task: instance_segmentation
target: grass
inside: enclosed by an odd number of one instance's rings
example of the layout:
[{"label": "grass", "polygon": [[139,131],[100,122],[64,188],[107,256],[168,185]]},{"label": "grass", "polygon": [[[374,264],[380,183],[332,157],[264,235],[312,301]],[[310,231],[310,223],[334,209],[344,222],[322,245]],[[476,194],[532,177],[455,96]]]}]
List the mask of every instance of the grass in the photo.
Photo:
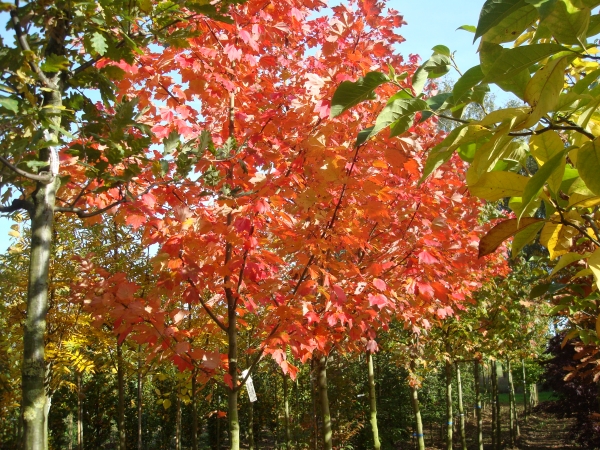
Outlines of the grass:
[{"label": "grass", "polygon": [[[538,393],[539,401],[540,402],[559,399],[553,392],[549,391],[542,391]],[[509,393],[500,393],[499,396],[500,403],[503,405],[509,405]],[[517,405],[523,405],[523,393],[515,393],[515,401]]]}]

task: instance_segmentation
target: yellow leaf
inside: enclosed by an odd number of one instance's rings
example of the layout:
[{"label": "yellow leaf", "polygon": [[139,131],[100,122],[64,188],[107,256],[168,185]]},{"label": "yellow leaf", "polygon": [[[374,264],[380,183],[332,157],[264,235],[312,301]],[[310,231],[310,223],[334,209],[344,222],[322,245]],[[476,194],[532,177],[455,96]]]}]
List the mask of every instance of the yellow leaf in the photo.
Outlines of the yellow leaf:
[{"label": "yellow leaf", "polygon": [[600,291],[600,249],[598,249],[592,253],[588,260],[588,265],[593,274],[596,285]]},{"label": "yellow leaf", "polygon": [[563,224],[559,223],[560,219],[560,215],[556,214],[551,218],[555,221],[548,222],[542,230],[540,237],[540,243],[546,247],[550,254],[550,259],[554,259],[568,252],[572,244],[572,237],[574,233],[572,228],[564,226]]},{"label": "yellow leaf", "polygon": [[595,206],[600,204],[600,196],[591,196],[575,193],[570,196],[568,206],[578,208],[587,208]]},{"label": "yellow leaf", "polygon": [[593,275],[593,271],[589,268],[585,268],[587,269],[583,269],[576,273],[571,279],[572,280],[579,278],[587,277],[588,276]]},{"label": "yellow leaf", "polygon": [[162,403],[165,410],[168,409],[171,405],[171,401],[168,399],[164,399]]},{"label": "yellow leaf", "polygon": [[495,201],[505,197],[519,197],[522,195],[526,185],[530,178],[525,176],[510,172],[496,171],[498,172],[487,172],[482,175],[477,182],[469,187],[471,194],[489,201]]},{"label": "yellow leaf", "polygon": [[542,165],[549,160],[560,151],[564,150],[565,146],[562,140],[556,131],[550,131],[537,135],[533,136],[530,140],[529,146],[531,151],[531,155],[536,159],[538,165]]},{"label": "yellow leaf", "polygon": [[520,127],[527,128],[534,126],[544,115],[555,108],[558,102],[560,93],[563,89],[564,83],[565,70],[573,56],[564,56],[551,61],[539,69],[526,86],[525,90],[524,99],[533,109],[529,117]]},{"label": "yellow leaf", "polygon": [[549,277],[551,277],[563,268],[575,262],[587,257],[589,255],[583,255],[578,253],[570,252],[561,257],[560,259],[552,271]]}]

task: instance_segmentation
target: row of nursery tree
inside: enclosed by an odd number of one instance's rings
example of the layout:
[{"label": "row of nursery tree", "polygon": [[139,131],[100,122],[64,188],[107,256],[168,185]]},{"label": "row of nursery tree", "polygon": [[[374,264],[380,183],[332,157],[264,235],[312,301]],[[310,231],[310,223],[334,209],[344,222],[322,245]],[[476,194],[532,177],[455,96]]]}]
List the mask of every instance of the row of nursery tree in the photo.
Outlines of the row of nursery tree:
[{"label": "row of nursery tree", "polygon": [[[324,379],[321,359],[313,358],[300,366],[293,381],[272,358],[264,358],[253,368],[252,379],[257,401],[252,403],[244,386],[240,408],[241,443],[249,447],[320,448],[327,432],[325,410],[329,413],[332,446],[340,448],[392,448],[402,442],[425,447],[426,443],[452,442],[466,449],[465,423],[479,431],[468,439],[482,446],[484,440],[506,444],[517,438],[518,414],[529,411],[536,400],[540,369],[537,362],[526,366],[524,360],[543,353],[548,318],[528,302],[530,279],[510,276],[499,285],[495,284],[477,292],[478,308],[470,307],[454,319],[435,319],[430,327],[416,331],[395,320],[378,338],[378,351],[345,352],[341,344],[331,348],[326,357],[327,371]],[[52,252],[50,278],[55,288],[51,293],[52,305],[45,347],[49,362],[47,392],[52,404],[48,420],[48,448],[221,448],[230,442],[227,420],[227,385],[196,370],[179,370],[159,353],[148,357],[148,345],[128,339],[119,341],[110,325],[88,313],[83,303],[74,303],[69,287],[79,275],[78,254],[85,254],[108,271],[123,269],[141,281],[143,291],[152,290],[151,264],[153,259],[141,242],[141,234],[115,224],[96,224],[77,234],[78,220],[59,220],[55,227],[55,246]],[[0,348],[6,364],[1,367],[3,422],[0,429],[3,447],[19,449],[24,418],[19,407],[19,371],[22,344],[18,326],[24,313],[20,289],[26,282],[27,251],[30,243],[21,223],[12,229],[13,244],[1,260],[7,276],[1,287],[8,295],[0,320],[6,332]],[[501,416],[497,376],[503,363],[509,394],[509,420]],[[252,358],[253,336],[251,322],[240,334],[239,344],[247,355],[241,366],[249,367]],[[201,312],[190,310],[181,328],[190,332],[202,318]],[[481,413],[487,411],[493,416],[493,428],[484,432]],[[204,333],[205,347],[225,345],[226,340],[214,341]],[[522,394],[525,385],[524,405],[515,403],[515,385]],[[534,277],[535,265],[523,266],[520,271]],[[499,288],[511,295],[501,300],[492,293]],[[290,351],[286,360],[294,361]]]},{"label": "row of nursery tree", "polygon": [[[120,450],[127,447],[127,430],[137,429],[137,442],[159,447],[198,441],[206,429],[217,442],[225,429],[229,448],[239,450],[241,438],[269,432],[271,440],[321,441],[324,449],[339,448],[368,427],[378,447],[377,404],[392,400],[375,388],[393,366],[401,386],[409,386],[414,412],[430,390],[424,382],[442,365],[445,381],[447,446],[452,447],[454,368],[467,363],[476,372],[490,360],[516,364],[540,354],[550,317],[559,316],[577,357],[566,379],[596,380],[599,327],[597,297],[600,273],[598,105],[600,94],[596,36],[600,28],[595,0],[486,0],[477,25],[461,27],[479,41],[480,64],[461,73],[447,47],[437,45],[429,61],[397,54],[403,16],[378,1],[359,0],[325,9],[320,1],[177,2],[173,1],[3,2],[15,40],[0,43],[0,146],[2,211],[16,220],[13,244],[2,260],[2,324],[2,412],[12,418],[3,434],[26,449],[43,449],[66,442],[95,446],[112,439]],[[267,412],[238,402],[252,376],[264,398],[273,398],[270,427]],[[370,427],[351,414],[368,414],[346,386],[353,374],[368,381]],[[518,97],[518,106],[491,111],[485,99],[492,83]],[[328,370],[349,375],[333,405],[328,400]],[[456,68],[459,77],[450,92],[439,92],[435,79]],[[501,446],[498,409],[494,409],[494,445]],[[424,431],[416,413],[414,434],[422,447]],[[393,429],[382,427],[382,439],[395,439]],[[516,410],[511,408],[510,427],[516,437]],[[379,359],[379,379],[370,365]],[[282,428],[278,416],[290,410]],[[292,408],[289,399],[306,397]],[[189,414],[192,427],[181,425]]]}]

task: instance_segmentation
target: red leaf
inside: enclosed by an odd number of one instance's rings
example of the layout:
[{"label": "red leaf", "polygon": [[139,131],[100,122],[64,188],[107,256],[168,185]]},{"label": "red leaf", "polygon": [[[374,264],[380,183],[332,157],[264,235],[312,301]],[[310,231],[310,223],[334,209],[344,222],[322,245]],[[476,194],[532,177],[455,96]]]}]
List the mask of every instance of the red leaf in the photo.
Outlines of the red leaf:
[{"label": "red leaf", "polygon": [[378,278],[375,278],[373,281],[373,285],[378,289],[381,291],[386,291],[387,289],[386,282]]},{"label": "red leaf", "polygon": [[426,264],[432,264],[439,263],[439,260],[435,258],[435,257],[425,250],[423,250],[417,255],[421,263]]}]

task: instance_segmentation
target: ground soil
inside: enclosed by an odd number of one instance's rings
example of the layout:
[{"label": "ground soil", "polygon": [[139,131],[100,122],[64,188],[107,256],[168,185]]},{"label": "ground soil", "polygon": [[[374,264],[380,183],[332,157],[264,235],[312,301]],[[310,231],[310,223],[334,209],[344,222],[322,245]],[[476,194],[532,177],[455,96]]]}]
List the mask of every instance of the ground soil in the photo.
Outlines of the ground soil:
[{"label": "ground soil", "polygon": [[[519,412],[519,423],[520,435],[517,439],[516,446],[510,447],[510,433],[508,427],[508,406],[502,406],[502,433],[503,449],[508,450],[539,450],[562,449],[580,449],[569,437],[569,431],[574,423],[574,419],[559,418],[555,415],[542,411],[535,411],[524,421],[522,415],[522,408]],[[476,439],[477,432],[475,419],[472,415],[467,418],[466,427],[468,450],[477,450]],[[492,450],[491,433],[491,411],[488,407],[483,413],[484,425],[483,434],[485,450]],[[445,442],[440,437],[439,427],[434,434],[436,438],[432,441],[426,438],[426,449],[446,449]],[[459,431],[455,431],[454,449],[461,449]]]}]

